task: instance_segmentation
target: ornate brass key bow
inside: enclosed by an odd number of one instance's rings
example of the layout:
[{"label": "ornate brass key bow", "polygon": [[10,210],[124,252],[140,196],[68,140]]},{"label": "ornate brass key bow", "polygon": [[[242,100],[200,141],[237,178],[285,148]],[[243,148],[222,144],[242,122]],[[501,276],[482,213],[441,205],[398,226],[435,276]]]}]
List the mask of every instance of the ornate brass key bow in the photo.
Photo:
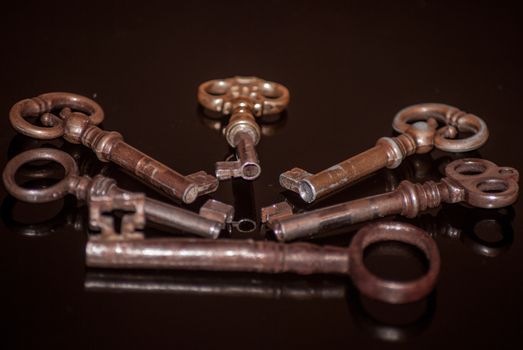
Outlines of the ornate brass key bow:
[{"label": "ornate brass key bow", "polygon": [[207,81],[198,87],[198,99],[201,105],[209,110],[230,116],[229,122],[223,130],[226,139],[230,146],[236,149],[237,161],[216,162],[216,176],[221,180],[238,177],[248,180],[256,179],[262,173],[255,147],[261,139],[261,130],[255,119],[265,115],[280,113],[284,110],[289,102],[289,92],[286,87],[280,84],[263,80],[255,77],[237,77]]}]

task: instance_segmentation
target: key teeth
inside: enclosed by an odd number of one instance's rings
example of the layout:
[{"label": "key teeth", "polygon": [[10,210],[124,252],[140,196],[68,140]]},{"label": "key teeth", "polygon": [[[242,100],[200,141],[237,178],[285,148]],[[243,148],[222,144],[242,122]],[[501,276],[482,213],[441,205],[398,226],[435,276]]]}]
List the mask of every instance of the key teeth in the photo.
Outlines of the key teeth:
[{"label": "key teeth", "polygon": [[[91,239],[106,239],[110,240],[127,239],[143,239],[143,233],[136,231],[143,229],[145,225],[145,195],[142,193],[123,193],[112,196],[104,195],[92,195],[89,199],[89,225],[91,229],[98,229],[102,231],[100,235],[91,237]],[[111,212],[115,210],[133,211],[130,213],[126,213],[122,216],[121,231],[118,235],[114,228],[114,221]]]},{"label": "key teeth", "polygon": [[279,178],[280,185],[285,188],[296,193],[299,193],[299,186],[300,182],[312,176],[312,174],[300,168],[294,168],[281,174]]},{"label": "key teeth", "polygon": [[199,196],[211,193],[216,191],[218,187],[219,183],[218,179],[212,175],[208,174],[204,171],[199,171],[192,174],[186,176],[189,180],[193,182],[197,185],[198,191]]},{"label": "key teeth", "polygon": [[288,216],[293,215],[293,209],[291,205],[284,201],[274,204],[270,206],[264,207],[261,210],[261,221],[265,224],[269,224],[272,220],[276,219],[280,219]]},{"label": "key teeth", "polygon": [[234,215],[234,207],[230,205],[224,203],[213,199],[209,199],[200,209],[199,214],[204,217],[211,220],[220,222],[222,224],[222,228],[224,228],[226,223],[231,223],[233,219]]},{"label": "key teeth", "polygon": [[216,165],[216,177],[220,180],[226,180],[238,177],[242,177],[241,164],[242,163],[238,160],[234,161],[224,161],[216,162],[215,167]]}]

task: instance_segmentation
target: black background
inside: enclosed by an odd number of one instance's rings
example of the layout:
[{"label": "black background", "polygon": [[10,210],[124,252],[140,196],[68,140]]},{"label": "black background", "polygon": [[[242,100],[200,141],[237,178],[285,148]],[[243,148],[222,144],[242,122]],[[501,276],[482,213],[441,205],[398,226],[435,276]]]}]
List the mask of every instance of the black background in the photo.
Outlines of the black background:
[{"label": "black background", "polygon": [[[506,2],[442,1],[363,2],[359,3],[269,1],[156,3],[146,1],[133,4],[122,2],[4,3],[0,18],[0,83],[1,163],[32,144],[27,139],[16,137],[8,122],[8,109],[18,100],[51,91],[70,91],[96,99],[107,113],[103,128],[121,132],[129,143],[184,174],[203,169],[212,173],[214,162],[225,158],[231,152],[219,132],[210,128],[196,102],[196,87],[206,80],[237,75],[254,75],[286,85],[291,93],[291,104],[278,123],[265,126],[273,132],[257,146],[263,171],[256,182],[224,181],[212,197],[235,205],[239,217],[255,219],[259,208],[285,199],[277,181],[279,173],[297,165],[314,173],[373,145],[379,137],[392,135],[391,121],[398,109],[421,102],[445,102],[484,118],[492,136],[479,155],[502,165],[523,169],[521,130],[522,32],[521,10]],[[341,278],[169,273],[148,279],[173,286],[194,286],[192,293],[183,288],[166,293],[92,291],[84,287],[87,272],[84,266],[85,211],[71,199],[43,205],[16,203],[1,186],[2,214],[0,253],[2,276],[2,345],[8,348],[156,348],[208,348],[369,347],[440,348],[444,346],[478,348],[521,348],[523,242],[518,235],[521,230],[521,201],[512,208],[491,212],[452,205],[413,221],[427,228],[453,228],[457,239],[434,233],[442,258],[442,269],[437,289],[428,300],[405,306],[389,306],[361,298],[351,285]],[[436,152],[430,155],[413,157],[396,171],[382,171],[356,185],[315,205],[321,206],[385,191],[402,179],[422,180],[439,177],[438,164],[444,164],[448,155]],[[161,198],[113,166],[97,163],[89,150],[63,144],[64,149],[79,155],[87,172],[103,171],[119,180],[119,186]],[[485,257],[472,249],[470,236],[475,223],[492,217],[499,218],[497,238],[488,224],[481,234],[485,240],[501,239],[509,246],[497,257]],[[348,228],[345,235],[320,239],[317,243],[348,244],[355,228]],[[317,291],[325,296],[300,299],[288,295],[291,290]],[[389,268],[416,270],[412,259],[399,258]],[[230,236],[263,238],[264,230],[248,234],[234,230]],[[234,297],[223,291],[225,286],[239,285],[240,294]],[[391,260],[384,256],[375,258],[376,265]],[[214,285],[218,292],[204,295]],[[266,291],[255,296],[255,287]],[[149,235],[161,232],[148,228]]]}]

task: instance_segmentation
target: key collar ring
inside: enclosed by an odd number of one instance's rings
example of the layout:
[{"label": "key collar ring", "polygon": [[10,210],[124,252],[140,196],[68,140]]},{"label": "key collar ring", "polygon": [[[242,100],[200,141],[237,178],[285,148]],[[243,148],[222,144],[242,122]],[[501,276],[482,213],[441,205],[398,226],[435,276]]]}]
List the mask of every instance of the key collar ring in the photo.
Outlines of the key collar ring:
[{"label": "key collar ring", "polygon": [[[104,112],[100,105],[94,101],[86,97],[72,93],[62,92],[53,92],[40,95],[36,97],[19,101],[11,108],[9,116],[11,124],[15,130],[24,135],[38,139],[53,139],[63,136],[65,129],[62,111],[70,110],[87,116],[88,123],[92,125],[97,125],[103,121],[104,117]],[[25,118],[38,116],[45,126],[38,126],[31,123]],[[57,110],[61,111],[58,116],[54,114]]]},{"label": "key collar ring", "polygon": [[[429,151],[434,147],[447,152],[467,152],[480,148],[488,139],[489,133],[486,123],[480,118],[475,115],[464,112],[455,107],[449,105],[436,103],[425,103],[407,107],[398,112],[394,118],[392,126],[396,132],[408,134],[413,137],[418,148],[416,153],[425,153]],[[457,140],[456,138],[460,132],[469,133],[472,135]],[[438,128],[439,123],[444,126]]]}]

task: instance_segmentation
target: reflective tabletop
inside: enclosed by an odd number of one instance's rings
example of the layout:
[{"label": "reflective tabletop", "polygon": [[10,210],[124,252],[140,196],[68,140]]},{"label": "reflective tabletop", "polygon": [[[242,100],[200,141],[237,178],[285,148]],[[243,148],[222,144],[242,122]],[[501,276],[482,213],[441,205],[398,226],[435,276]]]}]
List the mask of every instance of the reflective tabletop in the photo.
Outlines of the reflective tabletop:
[{"label": "reflective tabletop", "polygon": [[[274,240],[272,233],[261,223],[260,208],[286,200],[298,213],[396,189],[402,179],[417,182],[442,179],[444,166],[453,160],[468,157],[482,158],[523,171],[521,107],[523,70],[521,9],[510,3],[406,1],[390,3],[248,2],[125,3],[108,1],[97,3],[9,3],[0,15],[1,69],[0,166],[24,150],[42,147],[60,148],[74,157],[82,174],[93,175],[100,173],[116,179],[119,187],[173,203],[111,163],[101,163],[90,149],[59,139],[40,141],[15,133],[8,121],[9,108],[19,100],[55,90],[73,92],[94,99],[106,112],[101,128],[120,132],[128,143],[185,175],[201,170],[214,174],[214,162],[228,160],[233,152],[221,133],[227,121],[201,108],[197,101],[197,86],[207,80],[249,74],[287,86],[291,103],[283,113],[261,120],[261,141],[256,147],[263,172],[254,182],[239,178],[220,182],[219,190],[182,207],[196,212],[209,197],[235,206],[234,225],[219,238]],[[5,326],[1,346],[7,348],[191,348],[265,349],[270,348],[435,348],[449,347],[486,348],[522,348],[523,276],[522,201],[501,209],[480,209],[449,203],[411,219],[388,217],[422,227],[435,239],[441,254],[441,270],[436,289],[423,301],[402,305],[390,305],[363,297],[343,276],[309,276],[167,271],[100,270],[85,267],[85,246],[89,232],[86,208],[70,196],[47,204],[25,204],[8,195],[0,184],[0,267],[3,273],[1,318]],[[477,151],[450,154],[438,150],[408,157],[397,169],[383,169],[345,189],[309,204],[279,185],[278,175],[294,166],[317,172],[373,146],[380,137],[396,135],[391,125],[394,115],[404,107],[423,102],[446,103],[481,117],[489,127],[489,141]],[[366,251],[365,262],[369,269],[382,276],[407,280],[423,272],[427,264],[417,250],[393,243],[380,245]],[[51,164],[36,164],[19,174],[28,186],[46,186],[42,172],[59,179],[62,169]],[[362,223],[308,240],[316,244],[348,246]],[[146,237],[166,237],[165,228],[152,224],[145,229]],[[189,236],[171,229],[171,236]]]}]

